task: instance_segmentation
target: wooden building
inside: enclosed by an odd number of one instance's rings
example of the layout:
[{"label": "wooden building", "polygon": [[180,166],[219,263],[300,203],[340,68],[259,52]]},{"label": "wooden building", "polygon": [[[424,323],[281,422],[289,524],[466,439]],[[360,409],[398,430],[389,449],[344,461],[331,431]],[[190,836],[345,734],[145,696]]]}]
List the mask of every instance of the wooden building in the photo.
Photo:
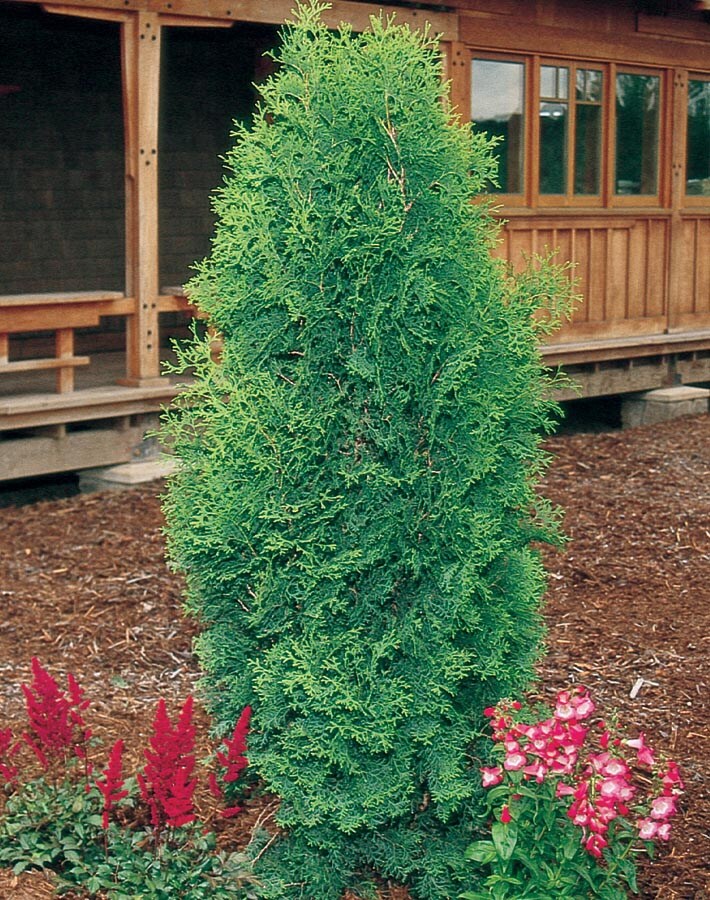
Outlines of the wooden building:
[{"label": "wooden building", "polygon": [[[0,480],[128,460],[150,417],[176,390],[160,369],[170,335],[183,329],[190,310],[180,289],[192,262],[207,252],[212,225],[208,196],[222,178],[219,157],[227,148],[232,119],[248,117],[266,67],[262,53],[276,44],[278,25],[291,16],[292,0],[0,0]],[[584,396],[625,393],[669,384],[710,382],[710,0],[475,0],[377,5],[349,0],[335,0],[325,18],[331,24],[346,20],[363,29],[380,8],[417,27],[428,20],[442,38],[454,104],[462,115],[502,138],[499,186],[491,186],[506,222],[499,251],[516,266],[527,255],[553,248],[576,263],[584,300],[571,322],[543,350],[549,364],[562,364],[578,379]]]}]

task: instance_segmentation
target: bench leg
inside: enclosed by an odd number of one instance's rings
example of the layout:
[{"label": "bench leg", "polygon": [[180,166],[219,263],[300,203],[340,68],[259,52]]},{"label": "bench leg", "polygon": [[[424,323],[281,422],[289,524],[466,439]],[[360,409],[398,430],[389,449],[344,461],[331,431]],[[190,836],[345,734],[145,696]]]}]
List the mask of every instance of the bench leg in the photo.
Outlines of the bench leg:
[{"label": "bench leg", "polygon": [[[63,358],[72,358],[74,354],[74,331],[70,328],[57,330],[55,340],[55,356],[60,360]],[[67,393],[74,390],[74,370],[72,366],[61,366],[57,369],[56,378],[56,389],[58,393]]]}]

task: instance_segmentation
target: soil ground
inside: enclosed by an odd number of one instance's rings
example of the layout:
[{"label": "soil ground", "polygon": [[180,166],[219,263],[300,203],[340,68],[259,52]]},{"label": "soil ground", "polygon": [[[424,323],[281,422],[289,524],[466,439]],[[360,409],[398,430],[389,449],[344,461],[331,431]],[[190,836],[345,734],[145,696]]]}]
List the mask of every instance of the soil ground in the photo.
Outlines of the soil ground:
[{"label": "soil ground", "polygon": [[[622,432],[562,435],[547,442],[554,459],[542,491],[566,510],[565,529],[570,539],[563,551],[544,550],[551,581],[545,610],[549,628],[548,653],[541,665],[542,691],[550,696],[569,683],[586,683],[606,711],[619,710],[621,724],[647,733],[652,744],[679,760],[688,787],[670,844],[641,872],[641,897],[674,900],[710,899],[710,742],[707,659],[710,648],[710,417],[702,416]],[[163,695],[173,710],[195,689],[199,671],[191,649],[195,626],[181,617],[181,579],[166,568],[158,485],[145,488],[73,497],[0,510],[0,727],[19,724],[23,715],[19,682],[29,680],[29,659],[36,655],[58,679],[71,670],[92,699],[91,722],[106,745],[123,736],[135,762],[146,744],[156,699]],[[0,898],[27,900],[52,896],[51,884],[39,873],[18,878],[0,871]],[[243,835],[259,810],[251,807],[222,839]],[[407,893],[393,887],[389,898],[405,900]]]}]

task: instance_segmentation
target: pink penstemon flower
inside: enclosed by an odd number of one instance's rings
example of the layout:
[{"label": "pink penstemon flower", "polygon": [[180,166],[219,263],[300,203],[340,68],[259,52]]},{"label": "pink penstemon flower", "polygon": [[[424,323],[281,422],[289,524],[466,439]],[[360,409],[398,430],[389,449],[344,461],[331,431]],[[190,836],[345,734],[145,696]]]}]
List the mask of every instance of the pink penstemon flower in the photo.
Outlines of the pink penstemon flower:
[{"label": "pink penstemon flower", "polygon": [[527,757],[523,754],[519,752],[513,752],[506,756],[503,766],[507,771],[516,771],[523,768],[527,762]]},{"label": "pink penstemon flower", "polygon": [[[677,764],[669,760],[653,774],[661,792],[644,807],[634,773],[636,766],[653,769],[656,757],[641,733],[636,739],[624,741],[612,734],[605,720],[591,721],[596,707],[585,687],[575,687],[558,693],[552,717],[532,724],[516,722],[510,712],[517,708],[508,702],[487,710],[494,742],[501,749],[501,766],[481,767],[482,785],[489,787],[503,783],[510,784],[512,791],[520,779],[542,785],[552,779],[555,787],[553,795],[559,802],[567,804],[566,815],[582,831],[581,844],[593,858],[601,858],[608,843],[610,824],[619,817],[628,818],[634,810],[647,809],[635,822],[640,838],[667,840],[670,833],[669,819],[677,812],[677,799],[683,788]],[[635,759],[626,759],[625,746],[635,750]],[[511,794],[511,804],[522,799]],[[599,750],[588,748],[595,742]],[[647,794],[646,782],[641,786]]]},{"label": "pink penstemon flower", "polygon": [[650,815],[652,819],[661,820],[666,820],[675,814],[677,810],[676,799],[673,795],[665,795],[655,798],[652,802]]},{"label": "pink penstemon flower", "polygon": [[654,765],[655,761],[652,749],[645,744],[645,736],[642,731],[636,739],[625,741],[626,745],[637,750],[637,759],[639,764],[650,767]]},{"label": "pink penstemon flower", "polygon": [[480,770],[482,774],[482,786],[485,788],[494,786],[501,783],[503,779],[503,771],[501,767],[482,767]]}]

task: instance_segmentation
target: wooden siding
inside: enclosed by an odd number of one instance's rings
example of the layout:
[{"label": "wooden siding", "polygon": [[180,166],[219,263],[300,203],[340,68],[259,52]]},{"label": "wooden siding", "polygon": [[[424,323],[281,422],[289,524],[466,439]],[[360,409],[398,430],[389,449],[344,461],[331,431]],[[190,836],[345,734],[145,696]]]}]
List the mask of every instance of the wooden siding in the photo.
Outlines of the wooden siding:
[{"label": "wooden siding", "polygon": [[680,238],[680,251],[678,255],[678,281],[676,302],[671,311],[671,320],[669,324],[671,329],[680,329],[710,327],[710,216],[683,216],[679,230]]},{"label": "wooden siding", "polygon": [[515,270],[520,270],[531,256],[557,251],[556,259],[561,262],[571,261],[574,265],[573,273],[583,300],[568,323],[551,339],[555,344],[584,339],[604,338],[660,333],[666,330],[669,303],[666,273],[669,250],[669,217],[655,216],[574,217],[551,218],[539,216],[517,217],[503,227],[498,255],[508,260]]}]

